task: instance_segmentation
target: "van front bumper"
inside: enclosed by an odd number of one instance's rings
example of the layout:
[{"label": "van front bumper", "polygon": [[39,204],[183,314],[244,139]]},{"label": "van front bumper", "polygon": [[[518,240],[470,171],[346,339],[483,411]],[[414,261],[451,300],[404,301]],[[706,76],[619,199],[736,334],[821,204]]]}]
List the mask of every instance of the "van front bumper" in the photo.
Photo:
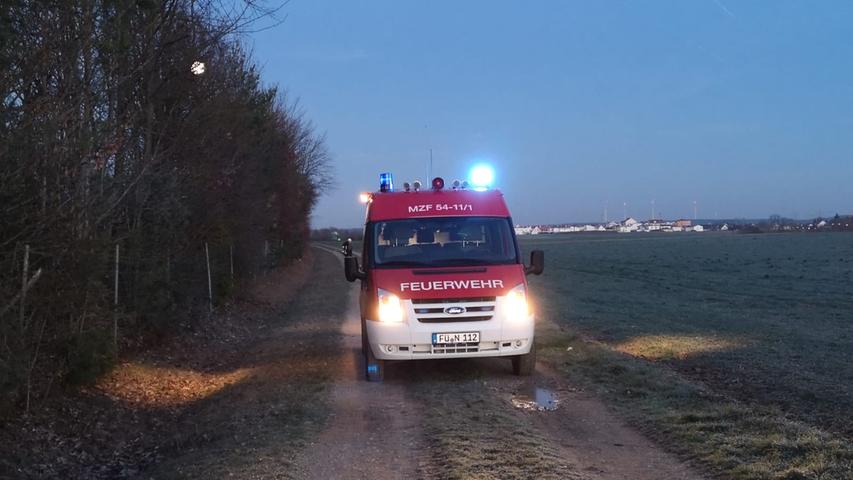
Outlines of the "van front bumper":
[{"label": "van front bumper", "polygon": [[[512,356],[526,354],[530,351],[534,336],[534,316],[530,314],[526,320],[511,320],[498,313],[492,319],[484,321],[441,323],[422,323],[410,315],[400,323],[385,323],[369,319],[365,321],[368,337],[368,343],[376,358],[384,360],[404,360]],[[432,343],[433,333],[452,333],[454,332],[479,332],[480,336],[479,343],[436,345]]]}]

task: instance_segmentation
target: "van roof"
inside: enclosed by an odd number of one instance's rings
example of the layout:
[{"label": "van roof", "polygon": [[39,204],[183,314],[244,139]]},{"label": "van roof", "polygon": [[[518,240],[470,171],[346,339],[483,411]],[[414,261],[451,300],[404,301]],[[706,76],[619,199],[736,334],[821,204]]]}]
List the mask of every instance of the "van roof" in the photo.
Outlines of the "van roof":
[{"label": "van roof", "polygon": [[373,193],[371,201],[368,206],[367,221],[377,221],[426,217],[478,216],[509,217],[509,211],[504,201],[502,192],[495,190],[479,191],[467,190],[430,190],[424,190],[417,192],[408,192],[402,191]]}]

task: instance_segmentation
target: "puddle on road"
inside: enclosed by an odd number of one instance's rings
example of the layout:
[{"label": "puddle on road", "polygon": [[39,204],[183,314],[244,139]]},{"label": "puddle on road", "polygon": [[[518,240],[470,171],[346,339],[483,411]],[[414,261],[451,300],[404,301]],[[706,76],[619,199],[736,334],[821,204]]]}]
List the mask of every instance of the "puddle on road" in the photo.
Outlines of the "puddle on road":
[{"label": "puddle on road", "polygon": [[530,411],[552,411],[558,409],[559,400],[556,394],[550,390],[540,387],[532,387],[524,389],[520,392],[513,395],[511,400],[513,405],[517,408]]}]

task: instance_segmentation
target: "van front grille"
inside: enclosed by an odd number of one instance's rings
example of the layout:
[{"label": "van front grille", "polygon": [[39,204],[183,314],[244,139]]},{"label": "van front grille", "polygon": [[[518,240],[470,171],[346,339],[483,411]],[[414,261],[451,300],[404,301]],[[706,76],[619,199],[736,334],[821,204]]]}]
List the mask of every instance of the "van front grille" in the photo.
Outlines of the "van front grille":
[{"label": "van front grille", "polygon": [[[412,300],[417,320],[422,323],[450,323],[487,321],[492,319],[494,315],[496,297],[490,297],[476,297],[449,299],[422,299]],[[459,313],[448,313],[455,307],[459,307]]]},{"label": "van front grille", "polygon": [[[446,307],[440,307],[436,308],[416,308],[414,313],[421,314],[444,313]],[[472,307],[468,306],[470,307],[465,307],[467,312],[494,312],[494,306],[482,306]]]},{"label": "van front grille", "polygon": [[473,342],[466,343],[440,344],[433,345],[432,354],[441,354],[464,353],[475,353],[479,351],[479,343]]},{"label": "van front grille", "polygon": [[489,320],[493,317],[492,315],[484,316],[463,316],[458,316],[430,317],[423,318],[419,317],[418,320],[422,323],[449,323],[462,322],[485,321]]}]

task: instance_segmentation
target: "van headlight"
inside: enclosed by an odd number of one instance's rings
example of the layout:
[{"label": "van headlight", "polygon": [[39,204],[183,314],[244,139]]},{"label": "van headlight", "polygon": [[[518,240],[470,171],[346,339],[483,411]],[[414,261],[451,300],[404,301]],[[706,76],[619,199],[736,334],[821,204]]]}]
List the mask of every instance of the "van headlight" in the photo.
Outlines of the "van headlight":
[{"label": "van headlight", "polygon": [[378,289],[378,317],[381,322],[390,323],[400,323],[403,319],[403,312],[402,303],[398,297],[392,293],[382,289]]},{"label": "van headlight", "polygon": [[505,303],[506,313],[509,318],[514,321],[519,322],[527,320],[529,313],[529,308],[526,296],[526,289],[524,284],[519,284],[508,292],[505,298]]}]

